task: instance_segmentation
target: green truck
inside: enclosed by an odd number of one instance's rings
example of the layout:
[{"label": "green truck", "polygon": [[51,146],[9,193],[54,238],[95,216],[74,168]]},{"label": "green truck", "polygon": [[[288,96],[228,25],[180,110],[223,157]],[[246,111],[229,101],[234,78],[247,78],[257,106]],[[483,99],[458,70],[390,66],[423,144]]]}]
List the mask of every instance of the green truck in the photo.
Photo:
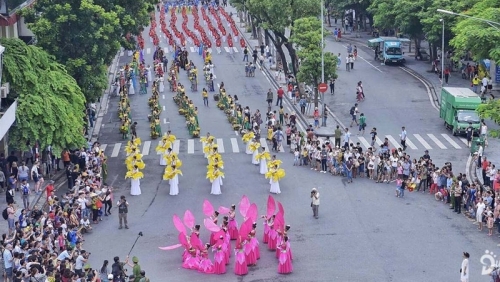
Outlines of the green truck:
[{"label": "green truck", "polygon": [[444,121],[444,125],[452,130],[454,136],[466,133],[466,129],[469,127],[469,123],[471,123],[476,136],[479,132],[480,124],[480,119],[476,111],[476,110],[481,103],[480,97],[469,88],[447,87],[442,87],[441,94],[440,116]]}]

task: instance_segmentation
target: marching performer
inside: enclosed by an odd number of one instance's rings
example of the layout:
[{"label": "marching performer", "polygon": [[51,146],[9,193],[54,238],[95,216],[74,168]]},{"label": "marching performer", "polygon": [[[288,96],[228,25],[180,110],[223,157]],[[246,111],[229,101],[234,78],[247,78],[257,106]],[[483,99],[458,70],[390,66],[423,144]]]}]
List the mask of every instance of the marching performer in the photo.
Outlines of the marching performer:
[{"label": "marching performer", "polygon": [[270,153],[266,151],[265,147],[261,147],[262,152],[257,155],[256,159],[259,161],[260,165],[260,174],[261,174],[265,175],[268,171],[267,161],[271,160]]},{"label": "marching performer", "polygon": [[144,175],[139,169],[136,165],[133,170],[128,171],[125,176],[125,178],[131,178],[131,195],[135,196],[136,195],[141,195],[140,183],[140,179],[144,177]]},{"label": "marching performer", "polygon": [[176,165],[172,165],[166,167],[163,177],[164,180],[169,180],[170,190],[169,194],[172,195],[178,195],[179,191],[179,186],[178,188],[179,180],[178,178],[180,174],[182,177],[182,173],[178,168],[177,170]]},{"label": "marching performer", "polygon": [[281,193],[279,184],[279,180],[285,176],[285,171],[277,165],[274,165],[266,174],[266,178],[270,178],[270,193],[279,194]]},{"label": "marching performer", "polygon": [[252,153],[252,164],[257,165],[259,165],[259,160],[257,158],[259,151],[260,143],[254,140],[255,141],[252,141],[250,145],[250,149]]},{"label": "marching performer", "polygon": [[210,147],[208,145],[212,144],[214,139],[210,134],[211,133],[207,132],[206,136],[200,138],[200,142],[202,143],[203,153],[204,151],[204,157],[207,159],[210,151]]},{"label": "marching performer", "polygon": [[164,166],[168,165],[166,161],[167,159],[166,155],[170,153],[173,145],[173,143],[176,139],[175,135],[172,135],[170,130],[162,137],[162,139],[156,148],[156,152],[157,152],[161,154],[160,161],[160,165]]},{"label": "marching performer", "polygon": [[248,131],[250,132],[245,133],[242,138],[243,141],[246,145],[246,151],[245,149],[246,154],[252,154],[252,151],[250,150],[250,146],[252,142],[252,141],[255,137],[255,135],[253,131]]},{"label": "marching performer", "polygon": [[209,168],[207,173],[207,177],[210,181],[212,183],[211,194],[216,195],[220,195],[221,193],[222,179],[224,175],[224,173],[222,172],[217,164],[215,164]]}]

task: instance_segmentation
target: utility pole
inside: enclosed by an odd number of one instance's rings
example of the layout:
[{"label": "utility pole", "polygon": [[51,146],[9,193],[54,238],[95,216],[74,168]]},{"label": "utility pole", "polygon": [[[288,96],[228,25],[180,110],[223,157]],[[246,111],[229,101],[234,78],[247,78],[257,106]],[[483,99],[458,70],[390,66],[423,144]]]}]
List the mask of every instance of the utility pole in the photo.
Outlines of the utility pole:
[{"label": "utility pole", "polygon": [[[325,83],[324,64],[324,0],[321,0],[321,84]],[[323,91],[321,98],[323,107],[322,112],[321,118],[322,122],[322,126],[325,127],[326,125],[326,119],[322,117],[324,116],[326,112],[326,108],[324,98],[325,94]]]}]

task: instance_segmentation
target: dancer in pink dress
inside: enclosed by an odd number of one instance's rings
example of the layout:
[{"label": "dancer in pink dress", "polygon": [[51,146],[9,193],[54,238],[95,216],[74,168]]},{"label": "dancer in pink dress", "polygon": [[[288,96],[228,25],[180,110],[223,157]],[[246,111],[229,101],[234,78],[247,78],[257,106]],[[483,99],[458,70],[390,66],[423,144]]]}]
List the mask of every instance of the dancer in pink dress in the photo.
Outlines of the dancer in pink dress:
[{"label": "dancer in pink dress", "polygon": [[214,273],[217,274],[222,274],[226,273],[226,269],[225,256],[224,252],[222,249],[223,240],[223,236],[220,236],[220,237],[216,246],[214,246],[215,251],[214,260]]},{"label": "dancer in pink dress", "polygon": [[[277,230],[278,234],[277,246],[280,246],[284,241],[283,237],[287,236],[288,232],[290,228],[290,225],[286,225],[284,230],[283,231],[279,230]],[[276,248],[276,257],[278,260],[281,252],[280,248]]]},{"label": "dancer in pink dress", "polygon": [[288,238],[289,237],[285,236],[283,241],[285,242],[279,247],[281,251],[279,261],[278,269],[278,273],[283,274],[285,274],[292,273],[293,269],[292,260],[291,262],[290,256],[288,253],[290,249],[290,246],[288,242]]},{"label": "dancer in pink dress", "polygon": [[190,247],[188,251],[189,254],[186,258],[182,265],[182,267],[188,269],[192,269],[197,270],[198,268],[199,262],[198,264],[197,250],[192,247]]},{"label": "dancer in pink dress", "polygon": [[263,242],[265,244],[267,244],[269,240],[269,227],[267,223],[267,220],[265,216],[262,217],[265,219],[265,220],[263,224],[264,224]]},{"label": "dancer in pink dress", "polygon": [[232,204],[228,216],[229,217],[228,230],[230,235],[230,239],[232,240],[236,240],[238,237],[238,224],[235,218],[236,214],[235,208],[236,210],[236,205]]},{"label": "dancer in pink dress", "polygon": [[267,220],[267,224],[269,228],[268,237],[268,250],[272,250],[273,251],[277,248],[277,244],[278,234],[274,228],[274,223],[275,215],[273,215]]},{"label": "dancer in pink dress", "polygon": [[[231,252],[231,246],[229,232],[228,234],[227,229],[226,225],[222,224],[224,225],[220,228],[224,231],[223,238],[222,250],[224,251],[225,259],[225,263],[227,266],[230,262]],[[228,223],[226,222],[225,222],[226,224]]]},{"label": "dancer in pink dress", "polygon": [[249,232],[247,240],[244,241],[244,246],[243,244],[246,262],[248,266],[255,266],[256,264],[257,259],[255,254],[254,247],[251,242],[252,237],[250,233]]},{"label": "dancer in pink dress", "polygon": [[[214,211],[213,215],[211,216],[209,217],[216,226],[218,222],[218,217],[219,213],[218,211]],[[212,232],[210,236],[210,245],[212,245],[212,246],[217,242],[217,238],[213,237],[215,236],[215,232]]]},{"label": "dancer in pink dress", "polygon": [[251,238],[250,242],[253,248],[254,253],[257,260],[260,259],[260,250],[259,243],[256,237],[256,233],[257,223],[254,222],[252,226],[252,230],[250,233]]},{"label": "dancer in pink dress", "polygon": [[244,252],[245,247],[238,243],[237,244],[235,250],[235,267],[234,272],[236,275],[240,275],[240,276],[248,274],[248,268],[247,263],[245,257],[245,250]]},{"label": "dancer in pink dress", "polygon": [[212,262],[209,258],[208,255],[208,251],[210,247],[210,245],[208,242],[206,245],[205,243],[204,249],[200,252],[199,259],[199,264],[198,271],[204,273],[209,274],[213,274],[214,272],[214,266]]}]

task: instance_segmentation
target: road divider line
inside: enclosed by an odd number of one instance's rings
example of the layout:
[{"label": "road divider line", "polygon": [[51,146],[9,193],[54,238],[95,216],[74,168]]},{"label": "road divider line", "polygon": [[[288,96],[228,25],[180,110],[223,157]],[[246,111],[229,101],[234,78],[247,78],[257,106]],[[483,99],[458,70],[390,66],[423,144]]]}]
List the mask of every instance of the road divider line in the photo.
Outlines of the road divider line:
[{"label": "road divider line", "polygon": [[223,139],[219,138],[217,138],[217,142],[218,152],[222,154],[223,153],[225,153],[224,145],[223,143]]},{"label": "road divider line", "polygon": [[239,152],[239,147],[238,143],[237,138],[233,138],[229,139],[231,140],[232,149],[233,153],[239,153],[240,151]]},{"label": "road divider line", "polygon": [[418,134],[413,134],[416,139],[423,145],[425,149],[432,149],[432,147]]},{"label": "road divider line", "polygon": [[432,134],[427,134],[430,139],[439,147],[442,149],[447,149],[447,148],[437,137]]},{"label": "road divider line", "polygon": [[389,141],[395,148],[401,148],[401,146],[397,141],[395,138],[390,135],[385,135],[385,136]]},{"label": "road divider line", "polygon": [[270,152],[267,144],[267,140],[264,138],[260,138],[260,141],[261,147],[264,147],[266,151],[266,152]]},{"label": "road divider line", "polygon": [[174,140],[173,145],[173,152],[177,154],[179,154],[180,146],[180,140]]},{"label": "road divider line", "polygon": [[406,141],[406,145],[410,147],[411,149],[416,150],[418,149],[416,145],[415,147],[415,145],[407,136]]},{"label": "road divider line", "polygon": [[446,139],[446,141],[450,143],[455,149],[461,149],[461,148],[451,137],[446,134],[441,134],[444,139]]},{"label": "road divider line", "polygon": [[167,110],[166,109],[165,105],[164,107],[163,105],[163,111]]},{"label": "road divider line", "polygon": [[100,148],[103,153],[106,149],[107,148],[107,144],[103,144],[99,146],[101,147]]},{"label": "road divider line", "polygon": [[111,156],[112,157],[117,157],[120,151],[121,145],[123,144],[119,143],[116,143],[114,146]]},{"label": "road divider line", "polygon": [[147,156],[145,155],[149,155],[150,145],[151,147],[151,141],[145,141],[143,147],[142,151],[142,155]]},{"label": "road divider line", "polygon": [[187,150],[188,154],[194,154],[194,140],[192,139],[188,139],[188,148]]}]

